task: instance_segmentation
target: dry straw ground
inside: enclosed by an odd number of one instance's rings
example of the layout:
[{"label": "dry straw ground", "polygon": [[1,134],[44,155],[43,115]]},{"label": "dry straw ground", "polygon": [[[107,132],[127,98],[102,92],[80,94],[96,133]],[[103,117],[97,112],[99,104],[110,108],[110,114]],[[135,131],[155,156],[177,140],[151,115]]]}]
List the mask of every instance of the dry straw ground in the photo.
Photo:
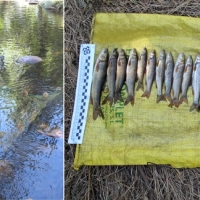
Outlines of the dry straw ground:
[{"label": "dry straw ground", "polygon": [[73,109],[75,94],[79,54],[79,48],[81,43],[88,43],[90,35],[92,17],[95,12],[111,12],[134,13],[153,13],[177,15],[196,17],[200,17],[200,2],[196,0],[186,1],[180,0],[176,1],[160,0],[143,0],[139,1],[135,0],[118,0],[114,1],[108,0],[65,0],[65,60],[66,64],[65,75],[65,87],[66,91],[65,95],[66,99],[65,103],[66,109],[65,116],[66,132],[65,161],[65,198],[71,200],[89,199],[94,200],[102,199],[107,200],[113,200],[117,199],[122,200],[132,199],[137,200],[159,199],[174,200],[179,200],[200,199],[200,168],[192,169],[174,169],[169,166],[119,166],[91,167],[86,166],[82,167],[79,171],[75,171],[72,167],[75,151],[75,146],[66,144],[68,137]]}]

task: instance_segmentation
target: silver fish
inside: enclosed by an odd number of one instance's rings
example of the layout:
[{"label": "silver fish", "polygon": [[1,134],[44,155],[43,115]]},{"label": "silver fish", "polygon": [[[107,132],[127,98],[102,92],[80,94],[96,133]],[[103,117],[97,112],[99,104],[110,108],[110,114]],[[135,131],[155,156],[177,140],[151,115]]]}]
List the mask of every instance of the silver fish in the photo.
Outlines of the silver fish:
[{"label": "silver fish", "polygon": [[40,57],[36,56],[22,56],[24,57],[20,57],[15,61],[19,63],[31,64],[35,64],[42,61],[42,59]]},{"label": "silver fish", "polygon": [[109,93],[103,101],[102,104],[104,104],[108,101],[110,102],[110,106],[112,105],[114,101],[115,89],[115,85],[116,73],[117,65],[118,53],[116,48],[114,48],[112,53],[109,59],[109,62],[107,70],[107,80],[109,91]]},{"label": "silver fish", "polygon": [[180,92],[182,79],[184,66],[185,61],[185,57],[184,53],[180,53],[178,57],[174,68],[173,75],[173,86],[172,84],[173,92],[173,99],[171,100],[169,105],[167,106],[172,107],[174,105],[178,108],[180,103],[179,100],[179,94]]},{"label": "silver fish", "polygon": [[147,57],[147,49],[145,48],[144,47],[139,57],[138,61],[137,74],[138,80],[138,84],[136,89],[137,91],[141,88],[143,92],[144,90],[144,86],[143,82],[144,72],[146,67]]},{"label": "silver fish", "polygon": [[143,94],[142,97],[146,97],[149,98],[150,96],[151,89],[153,81],[155,74],[156,63],[156,59],[155,50],[153,50],[150,54],[147,61],[146,72],[146,90]]},{"label": "silver fish", "polygon": [[120,49],[119,52],[119,54],[117,62],[117,75],[116,82],[114,103],[118,102],[116,101],[118,100],[123,101],[123,99],[121,95],[121,90],[123,86],[125,80],[126,72],[127,60],[125,52],[123,49]]},{"label": "silver fish", "polygon": [[193,103],[190,108],[190,111],[194,111],[192,110],[197,109],[198,112],[199,110],[199,104],[200,88],[200,55],[199,53],[194,64],[193,70],[192,73],[192,88],[194,96]]},{"label": "silver fish", "polygon": [[182,92],[182,95],[180,99],[180,103],[184,102],[183,101],[187,104],[188,104],[187,93],[189,85],[191,81],[192,75],[193,63],[192,56],[189,56],[187,60],[184,68],[183,77],[181,88]]},{"label": "silver fish", "polygon": [[127,105],[130,101],[132,106],[134,105],[134,93],[135,83],[137,75],[137,63],[138,59],[137,58],[137,54],[136,49],[132,49],[130,53],[130,54],[127,66],[126,73],[126,83],[128,94],[128,95],[124,104],[125,105]]},{"label": "silver fish", "polygon": [[105,81],[106,75],[107,66],[108,50],[107,48],[103,48],[99,56],[96,61],[93,74],[93,79],[91,91],[91,102],[93,105],[93,119],[96,120],[98,116],[101,116],[104,120],[104,116],[100,106],[100,102],[102,87]]},{"label": "silver fish", "polygon": [[157,94],[157,103],[159,103],[161,101],[165,101],[164,95],[162,93],[162,89],[164,80],[164,76],[165,62],[166,58],[165,51],[163,50],[160,52],[160,56],[159,56],[156,68],[156,78]]},{"label": "silver fish", "polygon": [[165,75],[164,79],[165,89],[165,93],[164,95],[166,100],[167,98],[170,102],[172,100],[171,95],[171,90],[173,77],[174,63],[174,61],[171,53],[170,51],[167,55],[166,59],[165,68]]}]

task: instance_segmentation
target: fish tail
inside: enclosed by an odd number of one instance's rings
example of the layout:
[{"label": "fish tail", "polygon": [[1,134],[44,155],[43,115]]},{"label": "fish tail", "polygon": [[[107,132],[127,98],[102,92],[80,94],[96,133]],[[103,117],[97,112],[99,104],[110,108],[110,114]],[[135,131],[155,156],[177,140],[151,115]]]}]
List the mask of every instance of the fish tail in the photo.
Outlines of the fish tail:
[{"label": "fish tail", "polygon": [[188,100],[186,95],[183,95],[180,99],[180,104],[182,104],[182,102],[186,102],[184,103],[188,104]]},{"label": "fish tail", "polygon": [[161,101],[166,101],[165,96],[163,95],[157,95],[157,101],[155,102],[159,103]]},{"label": "fish tail", "polygon": [[172,100],[171,100],[169,105],[168,106],[168,107],[172,107],[174,104],[176,108],[178,108],[180,103],[178,99],[174,99]]},{"label": "fish tail", "polygon": [[120,93],[117,93],[115,94],[114,103],[118,102],[116,101],[119,100],[123,102],[124,101]]},{"label": "fish tail", "polygon": [[143,92],[144,90],[144,85],[142,81],[138,81],[138,85],[137,86],[136,91],[139,91],[140,88]]},{"label": "fish tail", "polygon": [[106,102],[107,103],[108,100],[110,102],[110,106],[112,106],[113,102],[113,97],[112,97],[108,94],[103,101],[102,104],[103,106]]},{"label": "fish tail", "polygon": [[192,111],[195,109],[198,111],[199,111],[199,105],[194,103],[193,103],[191,106],[189,111],[191,112]]},{"label": "fish tail", "polygon": [[145,91],[142,95],[141,97],[145,97],[149,98],[150,96],[150,92],[149,91]]},{"label": "fish tail", "polygon": [[94,106],[93,109],[93,120],[96,120],[98,116],[102,117],[104,120],[104,115],[102,111],[100,106]]},{"label": "fish tail", "polygon": [[125,105],[126,105],[130,102],[133,107],[134,103],[134,96],[132,95],[128,95],[124,104]]},{"label": "fish tail", "polygon": [[165,93],[164,98],[171,102],[172,100],[171,95],[170,94],[166,94]]}]

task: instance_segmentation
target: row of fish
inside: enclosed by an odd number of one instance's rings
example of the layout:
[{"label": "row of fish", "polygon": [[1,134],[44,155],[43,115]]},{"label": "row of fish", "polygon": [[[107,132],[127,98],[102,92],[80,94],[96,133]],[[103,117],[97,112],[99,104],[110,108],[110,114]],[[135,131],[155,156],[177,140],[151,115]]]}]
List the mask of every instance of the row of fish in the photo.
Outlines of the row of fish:
[{"label": "row of fish", "polygon": [[[192,56],[189,56],[186,61],[184,53],[179,54],[175,64],[171,53],[166,54],[164,50],[161,51],[157,60],[156,59],[156,54],[155,50],[151,51],[147,58],[147,49],[144,47],[138,58],[136,49],[132,49],[128,59],[123,49],[117,50],[115,47],[109,57],[108,48],[103,48],[95,63],[91,93],[91,102],[93,105],[93,119],[96,120],[98,116],[104,117],[100,104],[101,92],[105,84],[106,76],[109,93],[103,101],[102,104],[109,102],[110,106],[117,102],[117,100],[123,101],[122,95],[120,94],[125,81],[128,94],[124,104],[126,105],[130,102],[134,106],[134,96],[135,86],[137,91],[141,88],[144,92],[142,97],[150,97],[151,88],[154,80],[156,81],[157,93],[157,102],[169,100],[170,102],[169,107],[174,106],[178,108],[181,103],[184,102],[188,104],[187,94],[188,88],[192,81],[192,89],[194,96],[194,101],[190,108],[190,112],[195,109],[199,110],[200,82],[200,54],[198,55],[193,66]],[[144,74],[146,79],[146,85],[145,92],[144,90]],[[165,86],[165,92],[163,95],[163,86]],[[182,95],[180,99],[179,98],[180,92]],[[137,86],[134,85],[137,81]],[[171,88],[172,90],[172,98],[171,95]]]}]

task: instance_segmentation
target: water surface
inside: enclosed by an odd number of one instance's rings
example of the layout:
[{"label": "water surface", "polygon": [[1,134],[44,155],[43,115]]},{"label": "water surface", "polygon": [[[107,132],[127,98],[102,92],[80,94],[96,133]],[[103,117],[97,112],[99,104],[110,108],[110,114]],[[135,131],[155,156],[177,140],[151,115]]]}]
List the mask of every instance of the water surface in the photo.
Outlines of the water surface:
[{"label": "water surface", "polygon": [[[0,65],[0,169],[0,198],[5,199],[63,199],[63,139],[62,135],[63,131],[63,30],[63,19],[62,15],[52,13],[48,12],[36,5],[30,6],[23,1],[14,2],[6,1],[0,1],[0,55],[4,55],[4,63]],[[32,55],[42,57],[42,61],[36,64],[20,64],[16,62],[19,56]],[[47,136],[52,133],[55,137]]]}]

